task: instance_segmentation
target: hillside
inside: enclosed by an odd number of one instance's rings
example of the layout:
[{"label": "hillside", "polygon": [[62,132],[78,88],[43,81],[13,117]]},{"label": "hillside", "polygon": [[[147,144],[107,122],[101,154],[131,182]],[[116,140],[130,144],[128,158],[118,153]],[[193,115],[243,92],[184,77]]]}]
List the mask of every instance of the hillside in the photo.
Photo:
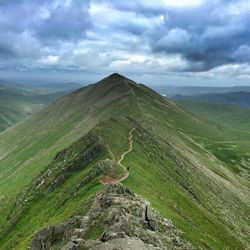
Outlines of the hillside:
[{"label": "hillside", "polygon": [[250,93],[250,87],[248,86],[243,86],[223,87],[216,87],[196,86],[171,86],[160,85],[156,86],[152,85],[152,86],[156,91],[169,97],[172,97],[177,95],[186,96],[196,96],[209,94],[225,94],[229,93],[246,92]]},{"label": "hillside", "polygon": [[214,103],[215,102],[217,103],[232,104],[240,106],[244,108],[250,108],[250,92],[247,92],[241,91],[239,92],[219,93],[212,93],[196,95],[191,96],[179,95],[173,96],[172,99],[175,100],[179,101],[180,100],[192,100],[210,102]]},{"label": "hillside", "polygon": [[11,87],[6,85],[1,84],[0,87],[0,132],[11,126],[31,114],[41,109],[56,99],[66,94],[66,93],[62,92],[48,93],[42,93],[38,89],[37,91],[28,89],[24,89],[15,87]]},{"label": "hillside", "polygon": [[[97,83],[87,86],[59,99],[47,107],[4,132],[0,136],[0,249],[26,249],[30,244],[37,250],[37,239],[42,239],[48,243],[47,248],[59,249],[68,244],[78,244],[86,249],[102,249],[96,247],[103,243],[109,245],[133,243],[151,249],[190,249],[245,249],[249,247],[249,182],[250,164],[248,151],[250,134],[241,132],[233,132],[197,117],[143,85],[134,82],[118,74],[114,74]],[[144,217],[140,219],[140,213],[142,204],[150,204],[154,212],[151,213],[148,205]],[[131,227],[127,228],[125,218],[131,218]],[[105,211],[109,206],[113,216],[109,217]],[[111,183],[123,183],[120,189],[118,184],[113,190]]]},{"label": "hillside", "polygon": [[242,131],[250,132],[250,108],[243,108],[239,106],[231,104],[217,103],[201,101],[189,100],[179,100],[178,104],[188,109],[195,114],[214,122],[219,125],[227,127],[235,130]]},{"label": "hillside", "polygon": [[81,84],[74,82],[65,81],[51,80],[44,80],[37,78],[29,78],[25,79],[19,78],[17,79],[15,78],[11,80],[1,79],[0,80],[0,85],[4,85],[9,87],[13,89],[18,88],[16,89],[30,90],[42,92],[42,91],[48,93],[48,92],[55,93],[53,92],[71,91],[79,88],[85,84]]}]

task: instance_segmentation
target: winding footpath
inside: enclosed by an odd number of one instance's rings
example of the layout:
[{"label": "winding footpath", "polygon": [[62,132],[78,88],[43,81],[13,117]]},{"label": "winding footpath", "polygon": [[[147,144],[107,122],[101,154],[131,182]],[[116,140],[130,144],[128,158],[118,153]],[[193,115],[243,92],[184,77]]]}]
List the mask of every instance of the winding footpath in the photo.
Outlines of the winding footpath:
[{"label": "winding footpath", "polygon": [[128,138],[129,142],[129,146],[128,150],[123,153],[120,158],[117,162],[117,164],[121,166],[124,170],[125,171],[123,175],[115,179],[112,178],[106,175],[101,178],[100,181],[103,185],[112,184],[116,184],[121,182],[128,178],[129,174],[129,172],[125,166],[121,163],[127,154],[133,150],[133,141],[132,134],[135,129],[136,128],[132,128],[130,132],[129,131],[129,136]]}]

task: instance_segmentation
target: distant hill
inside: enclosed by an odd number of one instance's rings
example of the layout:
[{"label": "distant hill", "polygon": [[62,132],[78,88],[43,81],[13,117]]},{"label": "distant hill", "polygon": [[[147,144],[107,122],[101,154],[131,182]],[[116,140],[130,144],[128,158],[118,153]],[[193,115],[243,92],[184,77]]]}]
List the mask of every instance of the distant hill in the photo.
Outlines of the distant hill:
[{"label": "distant hill", "polygon": [[152,86],[158,93],[163,94],[169,97],[172,97],[177,95],[192,96],[207,94],[212,94],[216,93],[219,94],[237,92],[249,92],[250,94],[250,87],[248,86],[244,86],[224,87],[206,87],[182,86],[178,87],[174,86],[170,86],[161,85],[157,86]]},{"label": "distant hill", "polygon": [[47,83],[36,82],[36,80],[32,81],[30,80],[26,82],[22,81],[20,82],[12,81],[8,81],[1,79],[0,80],[0,86],[3,85],[7,86],[11,88],[31,89],[34,89],[42,91],[47,93],[49,92],[53,92],[68,91],[77,89],[83,86],[81,84],[73,82],[45,82]]},{"label": "distant hill", "polygon": [[131,80],[118,74],[113,74],[98,82],[79,89],[61,98],[0,134],[0,249],[26,249],[31,246],[35,249],[115,249],[133,247],[137,249],[248,249],[250,245],[248,234],[250,227],[249,187],[250,169],[249,149],[250,145],[250,133],[232,130],[196,115],[159,94],[142,84],[138,84]]},{"label": "distant hill", "polygon": [[19,121],[20,121],[29,115],[41,109],[58,98],[66,94],[66,92],[44,93],[42,91],[26,89],[19,88],[2,84],[0,84],[0,132],[11,126]]},{"label": "distant hill", "polygon": [[189,110],[195,114],[201,117],[212,121],[221,126],[227,127],[234,130],[250,132],[250,109],[246,108],[241,108],[240,106],[231,104],[201,101],[191,100],[180,100],[176,102],[183,107]]},{"label": "distant hill", "polygon": [[215,93],[196,95],[191,96],[183,95],[176,95],[171,98],[174,100],[189,100],[204,101],[208,102],[225,103],[233,104],[241,106],[241,107],[250,108],[250,92],[245,92],[241,91],[242,92],[217,93]]},{"label": "distant hill", "polygon": [[32,88],[41,89],[49,89],[57,91],[65,91],[74,90],[79,88],[83,86],[82,85],[77,83],[71,82],[50,82],[52,83],[37,84],[32,86]]}]

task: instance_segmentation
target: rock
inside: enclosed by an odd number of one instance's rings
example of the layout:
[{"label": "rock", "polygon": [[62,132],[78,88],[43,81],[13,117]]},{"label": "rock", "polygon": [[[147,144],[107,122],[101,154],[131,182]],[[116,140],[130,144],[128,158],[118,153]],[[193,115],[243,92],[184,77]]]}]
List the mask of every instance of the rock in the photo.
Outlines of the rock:
[{"label": "rock", "polygon": [[151,204],[147,204],[146,207],[145,215],[145,219],[147,222],[150,229],[155,230],[156,230],[157,224],[157,219],[156,215],[154,211],[150,205]]},{"label": "rock", "polygon": [[84,245],[85,250],[86,249],[89,249],[93,248],[94,250],[94,247],[101,244],[101,242],[97,240],[87,240]]},{"label": "rock", "polygon": [[176,250],[183,249],[194,249],[191,245],[180,237],[180,231],[175,228],[171,221],[163,218],[155,211],[149,203],[133,193],[127,188],[119,184],[110,184],[102,191],[96,194],[89,212],[83,216],[77,216],[65,223],[57,226],[53,226],[39,231],[35,235],[31,245],[33,250],[43,250],[53,248],[58,248],[57,244],[61,242],[66,242],[62,250],[94,249],[119,250],[128,249],[145,250],[154,250],[159,249],[163,250],[170,249]]},{"label": "rock", "polygon": [[50,249],[51,245],[52,245],[53,241],[62,239],[65,232],[66,228],[65,224],[61,224],[56,226],[51,226],[41,230],[36,231],[35,235],[31,243],[30,249],[33,250],[43,250]]},{"label": "rock", "polygon": [[62,246],[61,250],[78,250],[82,249],[83,245],[84,247],[85,241],[83,239],[79,238],[79,239],[72,240],[72,241],[68,243],[63,247]]},{"label": "rock", "polygon": [[92,248],[89,249],[91,250],[153,250],[160,249],[158,248],[144,244],[142,240],[136,239],[127,238],[125,239],[117,239],[111,240],[107,242],[101,244]]},{"label": "rock", "polygon": [[62,224],[60,225],[54,226],[53,229],[53,236],[59,236],[63,235],[66,229],[66,226]]}]

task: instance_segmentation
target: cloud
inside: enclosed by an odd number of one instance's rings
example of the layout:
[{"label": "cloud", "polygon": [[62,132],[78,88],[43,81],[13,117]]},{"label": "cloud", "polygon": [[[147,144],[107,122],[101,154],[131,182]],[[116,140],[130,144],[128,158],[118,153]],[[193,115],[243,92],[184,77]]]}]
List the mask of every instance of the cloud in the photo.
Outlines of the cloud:
[{"label": "cloud", "polygon": [[155,29],[159,27],[164,24],[164,15],[158,15],[150,17],[143,16],[143,13],[136,13],[132,11],[126,11],[117,9],[112,5],[108,3],[91,2],[90,4],[89,11],[90,17],[95,28],[99,30],[110,30],[115,31],[121,33],[125,31],[139,35],[145,31]]},{"label": "cloud", "polygon": [[55,1],[54,3],[47,6],[40,10],[40,16],[42,17],[34,26],[34,32],[36,33],[40,40],[48,42],[69,41],[73,40],[76,41],[82,38],[84,38],[86,30],[90,28],[91,24],[87,7],[88,6],[87,1],[82,4],[78,1],[65,1],[59,2]]},{"label": "cloud", "polygon": [[84,1],[76,0],[10,0],[0,2],[0,67],[33,70],[45,69],[49,71],[59,70],[86,71],[103,74],[113,71],[131,72],[140,74],[160,74],[197,75],[211,77],[217,77],[215,75],[247,78],[250,61],[250,18],[249,14],[250,8],[249,1],[245,0],[228,1],[224,0],[157,0],[153,1],[147,0],[124,1],[106,0],[88,0]]},{"label": "cloud", "polygon": [[201,77],[215,79],[222,79],[229,80],[233,78],[236,80],[245,80],[249,81],[250,79],[250,65],[249,63],[245,63],[243,64],[232,64],[222,65],[214,68],[206,72],[203,72],[189,73],[189,76]]},{"label": "cloud", "polygon": [[49,55],[45,57],[43,57],[39,60],[37,61],[40,63],[44,65],[55,65],[57,64],[59,60],[59,56]]}]

